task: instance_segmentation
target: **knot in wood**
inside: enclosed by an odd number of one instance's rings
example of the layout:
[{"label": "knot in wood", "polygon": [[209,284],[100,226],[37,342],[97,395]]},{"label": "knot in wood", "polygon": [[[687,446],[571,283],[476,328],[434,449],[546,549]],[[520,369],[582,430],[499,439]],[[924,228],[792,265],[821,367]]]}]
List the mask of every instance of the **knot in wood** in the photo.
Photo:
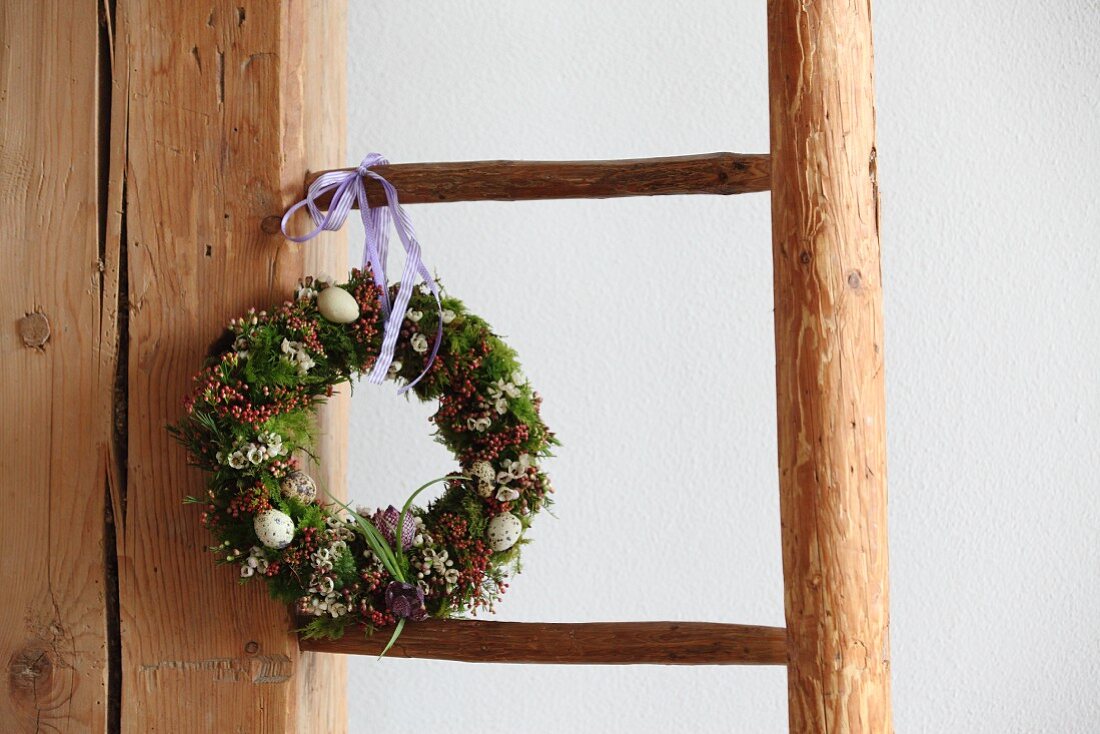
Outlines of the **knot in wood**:
[{"label": "knot in wood", "polygon": [[28,314],[18,322],[18,327],[20,336],[25,346],[29,348],[42,348],[50,338],[50,323],[44,314],[35,312]]},{"label": "knot in wood", "polygon": [[64,692],[64,676],[55,675],[59,664],[52,651],[39,643],[32,641],[12,654],[9,660],[9,696],[18,707],[28,710],[35,710],[48,705]]},{"label": "knot in wood", "polygon": [[281,230],[281,224],[282,220],[280,216],[276,215],[272,215],[264,218],[261,222],[261,229],[264,233],[273,235],[278,234]]}]

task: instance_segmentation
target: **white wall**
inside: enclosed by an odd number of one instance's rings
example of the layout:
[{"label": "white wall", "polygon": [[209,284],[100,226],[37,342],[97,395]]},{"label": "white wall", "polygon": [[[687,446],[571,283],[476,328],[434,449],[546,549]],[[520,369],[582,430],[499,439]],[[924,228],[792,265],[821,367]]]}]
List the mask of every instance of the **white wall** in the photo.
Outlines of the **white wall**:
[{"label": "white wall", "polygon": [[[1099,208],[1097,5],[1083,0],[1046,2],[878,2],[876,24],[889,405],[894,688],[897,729],[909,732],[1079,732],[1100,730],[1096,685],[1100,652],[1100,480]],[[519,620],[692,619],[783,625],[776,483],[768,197],[753,196],[576,202],[451,204],[410,209],[431,263],[454,294],[465,299],[517,348],[565,445],[549,467],[558,489],[556,515],[539,517],[525,564],[497,618]],[[380,150],[397,161],[503,158],[605,158],[768,148],[764,1],[352,3],[349,150]],[[511,667],[356,658],[352,663],[352,730],[391,726],[422,731],[772,732],[786,728],[783,669]],[[352,485],[358,501],[384,505],[452,467],[447,455],[429,439],[428,409],[363,384],[354,399]]]}]

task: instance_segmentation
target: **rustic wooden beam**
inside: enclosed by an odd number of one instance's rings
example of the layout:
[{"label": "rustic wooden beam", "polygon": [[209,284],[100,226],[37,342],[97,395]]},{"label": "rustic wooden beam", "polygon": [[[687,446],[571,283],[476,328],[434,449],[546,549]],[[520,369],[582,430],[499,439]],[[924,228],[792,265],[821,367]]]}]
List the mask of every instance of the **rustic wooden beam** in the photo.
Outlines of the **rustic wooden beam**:
[{"label": "rustic wooden beam", "polygon": [[[325,157],[341,154],[345,60],[334,37],[344,32],[343,3],[326,0],[234,1],[149,3],[138,0],[117,0],[115,18],[111,146],[125,146],[125,186],[122,241],[128,279],[128,426],[126,492],[118,518],[119,593],[121,612],[121,728],[122,732],[181,731],[254,732],[347,731],[341,662],[302,655],[287,608],[269,599],[262,585],[241,586],[230,569],[215,566],[195,506],[181,504],[182,496],[203,494],[206,479],[187,463],[185,452],[166,435],[165,426],[178,420],[191,379],[228,320],[250,308],[280,303],[305,271],[304,248],[290,244],[262,224],[279,215],[300,195],[301,171]],[[325,422],[324,452],[346,441],[336,415]]]},{"label": "rustic wooden beam", "polygon": [[[786,662],[785,630],[780,628],[696,622],[529,623],[464,620],[430,620],[408,625],[387,656],[473,662],[553,664],[781,665]],[[320,652],[379,655],[390,637],[384,631],[371,636],[350,633],[337,640],[301,640],[301,649]]]},{"label": "rustic wooden beam", "polygon": [[0,574],[5,583],[0,611],[0,658],[5,664],[4,695],[0,696],[0,732],[104,732],[108,725],[109,618],[112,614],[108,565],[111,528],[107,497],[116,488],[113,395],[117,346],[117,250],[104,252],[99,247],[105,209],[99,195],[101,164],[99,103],[101,63],[98,3],[46,0],[32,3],[0,3],[0,219],[4,224],[0,278],[0,359],[5,377],[0,382],[4,449],[0,454],[0,536],[4,541]]},{"label": "rustic wooden beam", "polygon": [[786,614],[789,644],[788,686],[791,731],[814,733],[891,732],[886,475],[883,370],[883,332],[870,2],[770,0],[768,5],[773,237],[779,471]]},{"label": "rustic wooden beam", "polygon": [[[693,194],[711,194],[726,195],[767,191],[769,186],[770,164],[767,154],[748,154],[721,153],[642,159],[565,162],[520,161],[484,161],[394,164],[376,167],[375,171],[395,186],[403,204],[494,200],[503,201]],[[377,182],[367,179],[368,201],[372,207],[385,204],[384,192]],[[322,171],[307,176],[307,185],[328,171]],[[328,198],[321,200],[324,207],[328,205]]]},{"label": "rustic wooden beam", "polygon": [[[283,109],[288,136],[301,129],[301,149],[298,160],[285,166],[284,173],[290,172],[290,165],[308,166],[320,161],[346,160],[347,116],[347,4],[341,0],[308,0],[304,20],[309,26],[307,32],[290,36],[303,44],[300,50],[294,49],[293,57],[301,62],[300,79],[287,89],[288,94],[302,93],[301,103],[290,97]],[[293,731],[339,734],[348,730],[347,699],[348,675],[346,657],[302,652],[295,677],[298,721]],[[327,493],[341,500],[347,499],[349,388],[345,384],[318,409],[316,451],[321,461],[308,460],[306,468]],[[310,274],[338,274],[348,272],[348,252],[345,232],[329,232],[323,243],[305,248],[305,273]],[[300,180],[284,179],[284,191],[296,193]]]}]

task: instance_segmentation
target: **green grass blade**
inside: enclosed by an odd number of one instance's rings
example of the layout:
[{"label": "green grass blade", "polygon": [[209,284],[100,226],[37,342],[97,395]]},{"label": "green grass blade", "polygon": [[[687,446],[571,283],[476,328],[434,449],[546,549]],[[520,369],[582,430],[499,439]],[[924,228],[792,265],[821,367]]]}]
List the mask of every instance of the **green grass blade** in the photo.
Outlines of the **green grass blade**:
[{"label": "green grass blade", "polygon": [[461,475],[449,475],[441,478],[434,479],[423,485],[413,492],[409,497],[404,504],[399,517],[395,533],[394,551],[395,549],[400,564],[403,570],[407,570],[408,566],[401,540],[403,536],[403,529],[406,516],[414,500],[421,492],[434,485],[445,481],[463,479],[470,479]]},{"label": "green grass blade", "polygon": [[402,565],[378,529],[370,522],[350,509],[350,507],[334,497],[330,494],[332,501],[351,514],[371,549],[378,557],[388,572],[398,581],[406,582]]},{"label": "green grass blade", "polygon": [[403,630],[406,620],[407,619],[403,618],[398,620],[392,636],[385,647],[379,655],[378,660],[381,660],[392,647],[399,637]]}]

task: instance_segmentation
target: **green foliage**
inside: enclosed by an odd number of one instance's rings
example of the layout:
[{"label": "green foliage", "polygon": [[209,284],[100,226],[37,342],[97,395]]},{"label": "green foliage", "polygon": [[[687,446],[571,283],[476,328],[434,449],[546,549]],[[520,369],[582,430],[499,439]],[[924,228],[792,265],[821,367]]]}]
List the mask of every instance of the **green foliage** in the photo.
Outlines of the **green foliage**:
[{"label": "green foliage", "polygon": [[352,620],[347,616],[335,618],[327,615],[313,618],[304,626],[298,630],[302,638],[309,639],[337,639],[343,636]]},{"label": "green foliage", "polygon": [[312,451],[314,444],[315,420],[312,412],[301,410],[278,414],[265,422],[263,430],[273,432],[281,436],[286,444],[290,447]]},{"label": "green foliage", "polygon": [[354,582],[358,580],[358,572],[356,559],[350,551],[345,550],[337,555],[333,560],[333,570],[339,580],[339,586],[343,586]]},{"label": "green foliage", "polygon": [[485,505],[476,494],[472,492],[461,493],[461,514],[467,520],[469,536],[475,538],[484,538],[486,534],[489,518],[485,516]]},{"label": "green foliage", "polygon": [[268,582],[268,588],[270,596],[277,601],[284,604],[291,604],[295,602],[304,595],[302,587],[300,582],[292,576],[287,574],[277,574],[266,578]]},{"label": "green foliage", "polygon": [[228,548],[240,550],[245,553],[253,546],[259,544],[251,522],[252,518],[248,517],[245,522],[228,522],[219,527],[219,540],[229,543]]},{"label": "green foliage", "polygon": [[[520,397],[511,400],[509,406],[511,412],[518,422],[530,426],[537,426],[539,422],[538,413],[534,403],[529,389],[525,386],[521,391]],[[542,443],[541,436],[543,432],[534,430],[531,435],[535,437],[534,443]],[[533,446],[531,450],[535,450]]]},{"label": "green foliage", "polygon": [[325,525],[325,516],[323,510],[316,505],[304,505],[300,502],[295,502],[296,507],[292,505],[292,510],[288,514],[295,518],[297,527],[302,528],[310,527],[319,530],[324,529]]},{"label": "green foliage", "polygon": [[515,372],[519,370],[520,366],[516,358],[515,352],[504,344],[500,339],[494,336],[489,339],[490,353],[486,356],[482,369],[489,382],[500,380],[509,381]]},{"label": "green foliage", "polygon": [[450,354],[471,354],[480,342],[484,334],[484,329],[473,318],[465,318],[454,321],[453,328],[448,331],[445,337],[445,347]]},{"label": "green foliage", "polygon": [[299,369],[285,357],[282,351],[282,345],[285,335],[276,325],[265,325],[249,329],[245,334],[248,344],[249,356],[244,360],[243,375],[245,382],[253,389],[253,394],[257,394],[257,388],[282,386],[287,387],[295,385],[299,378]]}]

